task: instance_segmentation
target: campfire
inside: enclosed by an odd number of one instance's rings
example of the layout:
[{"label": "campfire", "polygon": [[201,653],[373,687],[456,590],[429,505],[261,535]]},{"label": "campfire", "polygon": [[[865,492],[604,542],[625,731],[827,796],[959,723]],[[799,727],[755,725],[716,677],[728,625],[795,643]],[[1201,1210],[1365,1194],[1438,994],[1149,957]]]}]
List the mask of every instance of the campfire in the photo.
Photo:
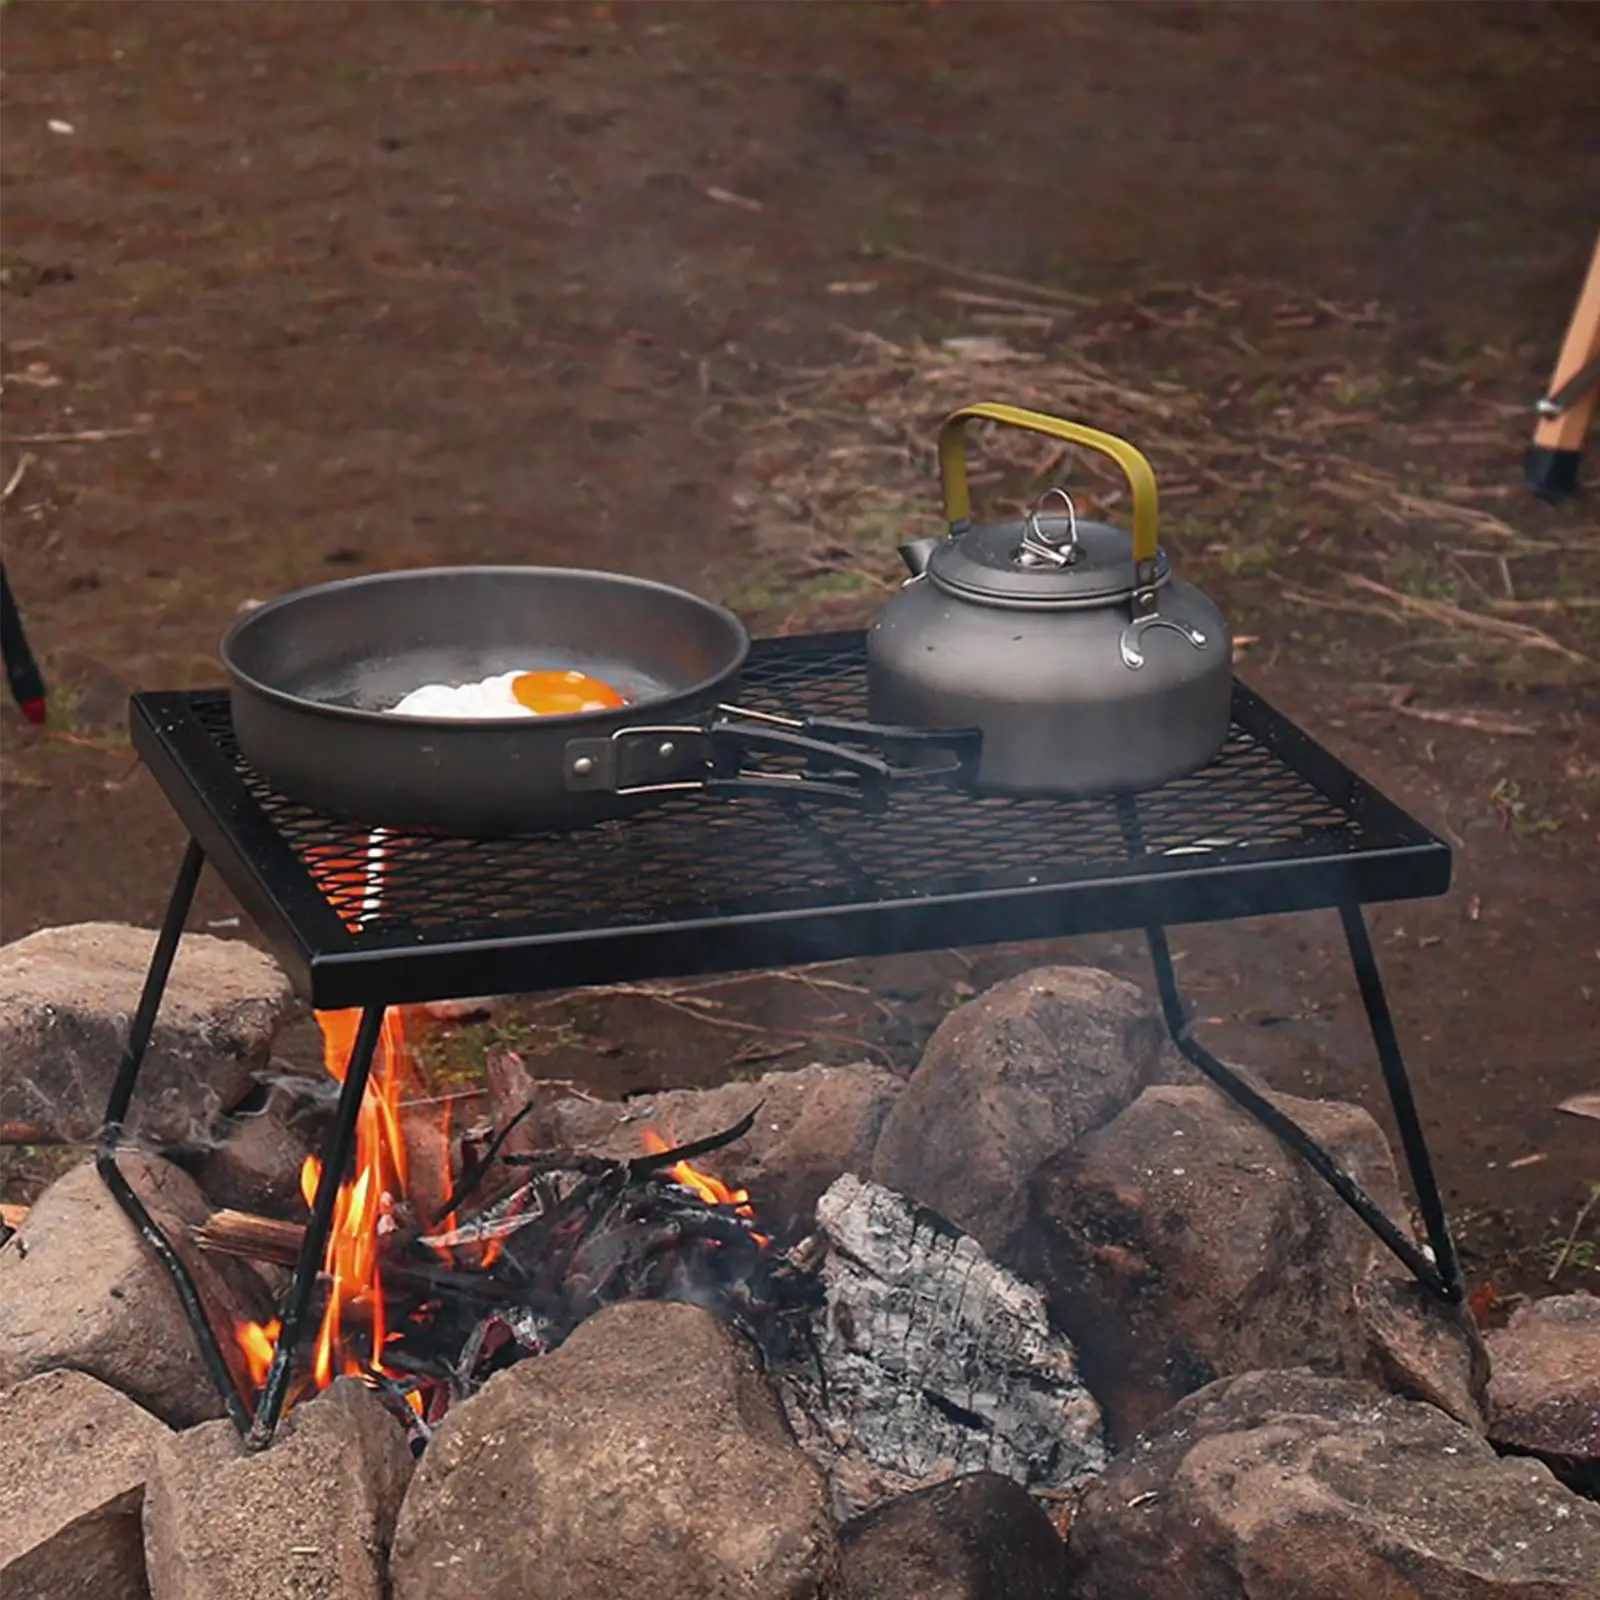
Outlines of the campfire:
[{"label": "campfire", "polygon": [[[511,1117],[476,1150],[466,1140],[462,1168],[455,1173],[448,1098],[436,1131],[447,1195],[433,1205],[415,1182],[409,1142],[419,1124],[403,1112],[421,1086],[406,1013],[388,1010],[361,1107],[353,1171],[340,1183],[319,1283],[320,1313],[295,1361],[300,1377],[290,1402],[327,1388],[340,1376],[357,1376],[386,1398],[419,1450],[450,1408],[507,1365],[557,1348],[583,1319],[614,1300],[675,1299],[715,1311],[755,1339],[770,1359],[787,1362],[804,1354],[810,1317],[822,1300],[819,1279],[759,1228],[749,1192],[730,1187],[695,1162],[746,1134],[756,1113],[714,1136],[677,1146],[652,1126],[641,1130],[639,1156],[629,1161],[508,1150],[507,1142],[532,1106]],[[203,1243],[225,1252],[292,1264],[302,1227],[222,1211],[202,1230]],[[281,1334],[281,1322],[241,1321],[233,1332],[257,1390],[263,1385]],[[341,1082],[359,1021],[359,1012],[316,1012],[328,1073]],[[322,1173],[317,1157],[306,1157],[300,1186],[308,1214]]]}]

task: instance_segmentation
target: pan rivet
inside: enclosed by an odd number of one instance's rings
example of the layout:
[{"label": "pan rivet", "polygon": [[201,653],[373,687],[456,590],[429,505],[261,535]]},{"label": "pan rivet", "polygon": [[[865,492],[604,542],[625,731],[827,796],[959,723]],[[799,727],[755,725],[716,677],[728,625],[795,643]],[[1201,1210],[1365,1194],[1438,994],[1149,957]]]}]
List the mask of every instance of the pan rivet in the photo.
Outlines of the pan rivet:
[{"label": "pan rivet", "polygon": [[575,776],[586,777],[594,771],[594,759],[586,755],[575,758],[572,769]]},{"label": "pan rivet", "polygon": [[658,756],[663,760],[670,760],[676,753],[676,746],[671,740],[662,742],[658,749]]}]

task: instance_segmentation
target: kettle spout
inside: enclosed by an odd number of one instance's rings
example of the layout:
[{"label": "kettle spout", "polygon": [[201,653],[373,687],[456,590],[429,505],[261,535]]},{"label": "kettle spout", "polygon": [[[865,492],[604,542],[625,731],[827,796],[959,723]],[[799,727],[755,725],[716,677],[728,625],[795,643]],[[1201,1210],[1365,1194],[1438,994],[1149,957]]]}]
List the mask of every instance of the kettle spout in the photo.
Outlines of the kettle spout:
[{"label": "kettle spout", "polygon": [[920,577],[926,573],[931,556],[942,541],[931,537],[914,540],[898,547],[898,553],[913,578]]}]

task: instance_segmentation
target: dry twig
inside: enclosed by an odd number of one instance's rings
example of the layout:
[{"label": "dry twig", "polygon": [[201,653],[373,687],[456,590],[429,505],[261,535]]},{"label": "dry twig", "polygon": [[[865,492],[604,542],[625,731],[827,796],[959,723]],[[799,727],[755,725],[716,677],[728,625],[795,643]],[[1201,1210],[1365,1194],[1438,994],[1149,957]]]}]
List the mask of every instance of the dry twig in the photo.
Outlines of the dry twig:
[{"label": "dry twig", "polygon": [[1494,736],[1533,737],[1539,729],[1494,711],[1467,708],[1452,709],[1413,706],[1397,698],[1384,701],[1378,709],[1434,724],[1450,726]]},{"label": "dry twig", "polygon": [[1095,297],[1069,291],[1054,289],[1014,277],[977,270],[915,252],[892,247],[883,247],[878,253],[887,258],[904,262],[968,281],[1029,295],[1036,299],[1071,307],[1091,307],[1099,303]]},{"label": "dry twig", "polygon": [[1547,1277],[1547,1282],[1553,1283],[1566,1264],[1584,1224],[1600,1202],[1600,1184],[1592,1186],[1587,1202],[1580,1210],[1571,1229],[1563,1241]]},{"label": "dry twig", "polygon": [[35,459],[32,455],[25,452],[18,461],[16,466],[4,486],[0,491],[0,507],[8,503],[20,486],[29,467]]},{"label": "dry twig", "polygon": [[1498,612],[1514,613],[1519,612],[1552,615],[1559,615],[1567,611],[1600,609],[1600,596],[1577,596],[1573,597],[1550,597],[1534,599],[1497,599],[1490,602],[1492,609]]},{"label": "dry twig", "polygon": [[1433,600],[1407,594],[1359,574],[1344,574],[1344,580],[1347,584],[1381,596],[1400,609],[1426,618],[1442,625],[1477,630],[1529,647],[1553,652],[1574,663],[1588,665],[1588,658],[1564,645],[1545,632],[1532,626],[1474,612],[1445,601]]},{"label": "dry twig", "polygon": [[52,432],[22,435],[0,436],[0,444],[31,445],[100,442],[148,434],[149,429],[144,427],[92,429],[72,432]]}]

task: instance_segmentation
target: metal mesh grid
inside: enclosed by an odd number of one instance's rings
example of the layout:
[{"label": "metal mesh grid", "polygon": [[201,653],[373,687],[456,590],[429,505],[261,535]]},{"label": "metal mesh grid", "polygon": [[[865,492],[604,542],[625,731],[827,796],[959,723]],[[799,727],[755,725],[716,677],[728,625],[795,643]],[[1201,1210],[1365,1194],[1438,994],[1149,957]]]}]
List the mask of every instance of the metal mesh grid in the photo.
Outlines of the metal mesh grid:
[{"label": "metal mesh grid", "polygon": [[[896,792],[887,814],[869,815],[815,802],[670,796],[638,817],[565,834],[485,841],[368,830],[327,818],[279,795],[243,762],[234,740],[226,695],[209,690],[189,696],[189,709],[352,933],[352,948],[392,948],[426,931],[429,940],[586,932],[664,922],[919,899],[1101,877],[1130,861],[1122,818],[1111,800],[978,799],[933,787]],[[1147,856],[1196,860],[1277,859],[1360,850],[1367,843],[1359,817],[1324,794],[1236,719],[1225,750],[1208,768],[1138,797],[1137,816]],[[763,710],[847,719],[865,717],[865,659],[859,635],[758,641],[745,672],[739,703]]]}]

